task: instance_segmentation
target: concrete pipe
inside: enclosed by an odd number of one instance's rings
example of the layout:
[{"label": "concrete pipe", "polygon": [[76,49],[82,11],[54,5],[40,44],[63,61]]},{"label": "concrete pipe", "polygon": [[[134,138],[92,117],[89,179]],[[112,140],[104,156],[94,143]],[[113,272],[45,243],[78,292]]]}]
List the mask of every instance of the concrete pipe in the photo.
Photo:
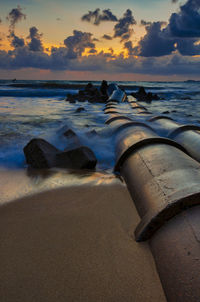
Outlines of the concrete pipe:
[{"label": "concrete pipe", "polygon": [[115,102],[120,103],[125,101],[126,97],[126,96],[125,92],[120,89],[116,89],[118,90],[114,90],[110,97],[109,96],[108,102]]},{"label": "concrete pipe", "polygon": [[106,114],[118,114],[119,112],[115,109],[107,109],[103,112]]},{"label": "concrete pipe", "polygon": [[105,123],[108,124],[112,123],[113,121],[120,120],[124,120],[128,121],[126,120],[132,121],[130,118],[119,114],[112,114],[106,121]]},{"label": "concrete pipe", "polygon": [[[200,164],[187,155],[183,147],[179,144],[168,139],[159,137],[152,129],[145,124],[125,120],[125,117],[118,115],[109,119],[109,126],[115,127],[116,139],[116,171],[121,173],[126,183],[141,218],[141,221],[135,231],[135,236],[137,241],[141,241],[149,239],[149,243],[164,290],[168,301],[173,302],[194,302],[199,301],[200,293],[199,279],[200,271],[200,172]],[[188,131],[196,131],[189,129],[184,128],[171,132],[170,137],[173,138],[179,135],[182,135]]]},{"label": "concrete pipe", "polygon": [[159,117],[153,117],[155,118],[148,120],[152,123],[152,127],[155,129],[161,128],[162,134],[174,140],[180,144],[187,150],[188,154],[199,162],[200,162],[200,127],[195,125],[181,125],[178,123],[169,118]]},{"label": "concrete pipe", "polygon": [[119,89],[117,84],[113,83],[111,85],[110,83],[107,89],[107,92],[108,96],[111,96],[114,90],[115,90]]},{"label": "concrete pipe", "polygon": [[116,109],[116,106],[112,105],[106,105],[104,109],[102,110],[104,111],[108,109]]}]

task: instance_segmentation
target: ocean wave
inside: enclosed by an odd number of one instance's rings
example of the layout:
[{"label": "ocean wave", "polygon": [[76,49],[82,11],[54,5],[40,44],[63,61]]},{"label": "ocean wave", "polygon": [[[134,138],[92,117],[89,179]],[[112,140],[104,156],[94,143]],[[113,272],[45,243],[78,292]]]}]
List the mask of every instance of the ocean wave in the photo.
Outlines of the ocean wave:
[{"label": "ocean wave", "polygon": [[0,97],[60,97],[58,96],[66,97],[68,93],[69,94],[74,94],[78,93],[78,90],[72,90],[70,89],[66,90],[56,89],[58,90],[42,89],[19,89],[13,90],[15,89],[9,90],[9,89],[7,90],[3,89],[5,90],[0,90]]}]

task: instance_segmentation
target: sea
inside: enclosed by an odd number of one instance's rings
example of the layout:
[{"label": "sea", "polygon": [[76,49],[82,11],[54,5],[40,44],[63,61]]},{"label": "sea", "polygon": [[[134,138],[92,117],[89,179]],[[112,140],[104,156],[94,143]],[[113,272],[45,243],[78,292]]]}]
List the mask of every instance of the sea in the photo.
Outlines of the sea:
[{"label": "sea", "polygon": [[[104,124],[108,117],[103,110],[106,104],[98,103],[93,104],[86,102],[72,104],[66,101],[67,94],[76,94],[79,89],[83,89],[89,81],[52,81],[8,80],[0,80],[0,168],[13,169],[23,169],[27,167],[23,151],[24,146],[33,138],[43,138],[61,150],[65,149],[67,145],[67,140],[63,135],[64,129],[70,128],[78,135],[83,145],[87,146],[92,149],[96,156],[98,161],[96,169],[98,171],[108,173],[112,172],[115,163],[114,144],[114,138],[108,126]],[[183,124],[191,124],[200,125],[200,82],[191,80],[183,82],[116,82],[118,85],[122,85],[128,94],[132,92],[137,92],[139,87],[143,86],[147,92],[157,93],[161,100],[156,100],[149,104],[141,103],[154,115],[164,114]],[[132,118],[133,116],[133,111],[128,103],[120,103],[120,108],[126,115]],[[98,134],[93,137],[87,134],[94,129]],[[99,87],[101,83],[100,81],[92,81],[93,86]],[[85,111],[77,113],[76,109],[80,107],[84,107]]]}]

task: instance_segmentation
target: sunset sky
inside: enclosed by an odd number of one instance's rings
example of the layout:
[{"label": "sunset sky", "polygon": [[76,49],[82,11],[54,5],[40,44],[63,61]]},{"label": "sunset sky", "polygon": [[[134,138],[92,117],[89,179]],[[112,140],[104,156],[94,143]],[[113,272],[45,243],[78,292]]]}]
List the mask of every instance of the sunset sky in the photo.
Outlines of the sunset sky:
[{"label": "sunset sky", "polygon": [[99,80],[103,79],[112,80],[172,80],[200,79],[200,0],[189,0],[185,1],[177,0],[116,0],[110,1],[84,0],[56,0],[23,0],[18,2],[11,0],[4,1],[0,0],[0,78],[34,79]]}]

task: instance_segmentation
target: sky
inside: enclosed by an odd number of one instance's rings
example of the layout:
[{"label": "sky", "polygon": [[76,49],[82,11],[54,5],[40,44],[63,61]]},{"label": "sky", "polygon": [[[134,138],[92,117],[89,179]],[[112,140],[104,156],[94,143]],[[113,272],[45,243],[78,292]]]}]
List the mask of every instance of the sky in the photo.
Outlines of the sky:
[{"label": "sky", "polygon": [[113,0],[109,1],[105,0],[98,1],[94,0],[22,0],[17,2],[13,0],[0,0],[0,79],[7,79],[15,78],[20,79],[61,80],[105,80],[150,81],[173,81],[193,79],[200,80],[200,0]]}]

